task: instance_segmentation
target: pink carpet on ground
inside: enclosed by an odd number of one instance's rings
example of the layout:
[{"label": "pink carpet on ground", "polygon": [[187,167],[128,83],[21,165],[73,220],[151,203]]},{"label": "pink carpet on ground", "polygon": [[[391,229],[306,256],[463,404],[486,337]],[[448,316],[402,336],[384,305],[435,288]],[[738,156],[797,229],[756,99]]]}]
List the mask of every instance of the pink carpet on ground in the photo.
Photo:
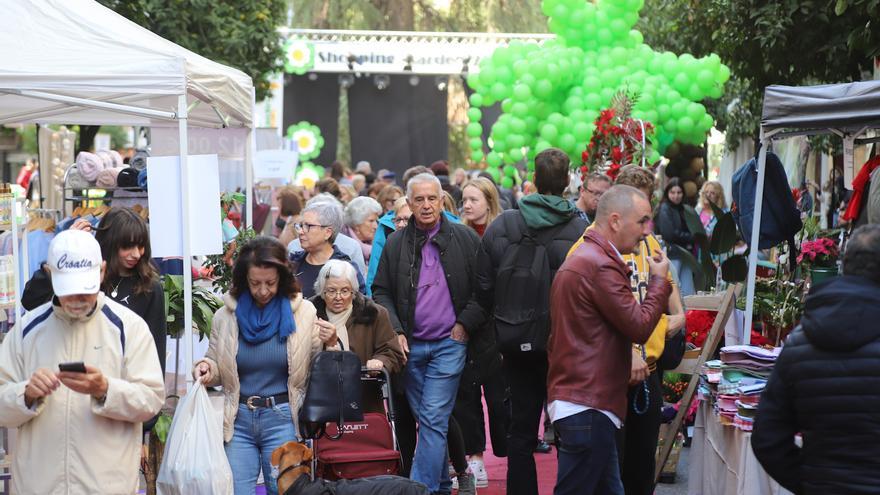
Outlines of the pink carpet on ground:
[{"label": "pink carpet on ground", "polygon": [[[487,450],[484,455],[484,460],[489,479],[489,487],[478,489],[478,495],[503,495],[507,493],[506,485],[507,459],[495,457],[491,451],[491,443],[488,439],[490,434],[487,430]],[[549,454],[535,454],[538,481],[539,495],[552,495],[556,479],[557,467],[557,459],[555,447]],[[488,429],[488,416],[485,420]],[[540,432],[543,437],[543,425]],[[484,416],[486,409],[484,402]]]}]

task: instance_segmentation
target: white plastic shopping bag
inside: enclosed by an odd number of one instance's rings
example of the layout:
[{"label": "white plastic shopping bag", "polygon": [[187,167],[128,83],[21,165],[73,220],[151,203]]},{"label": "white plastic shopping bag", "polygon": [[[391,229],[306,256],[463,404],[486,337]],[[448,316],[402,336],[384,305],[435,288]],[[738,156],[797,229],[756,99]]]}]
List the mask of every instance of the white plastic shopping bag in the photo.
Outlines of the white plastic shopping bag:
[{"label": "white plastic shopping bag", "polygon": [[200,380],[197,380],[191,389],[178,405],[168,435],[165,447],[163,461],[158,473],[157,486],[159,495],[233,495],[233,482],[232,473],[223,447],[222,411],[218,411],[212,406],[208,394]]}]

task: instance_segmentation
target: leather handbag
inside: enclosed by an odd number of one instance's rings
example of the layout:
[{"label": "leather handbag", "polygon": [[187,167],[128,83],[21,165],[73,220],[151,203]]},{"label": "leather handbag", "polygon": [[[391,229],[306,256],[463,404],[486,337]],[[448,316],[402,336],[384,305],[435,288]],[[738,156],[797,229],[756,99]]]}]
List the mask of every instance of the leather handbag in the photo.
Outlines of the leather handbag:
[{"label": "leather handbag", "polygon": [[657,365],[660,370],[670,370],[675,368],[682,362],[686,348],[685,330],[681,329],[673,336],[666,339],[664,349],[657,361]]},{"label": "leather handbag", "polygon": [[343,427],[346,421],[363,421],[361,371],[361,361],[357,355],[349,351],[324,351],[317,354],[311,364],[308,387],[299,415],[299,427],[302,437],[315,439],[325,435],[325,424],[334,421],[337,425],[337,436],[328,438],[339,439],[344,431]]}]

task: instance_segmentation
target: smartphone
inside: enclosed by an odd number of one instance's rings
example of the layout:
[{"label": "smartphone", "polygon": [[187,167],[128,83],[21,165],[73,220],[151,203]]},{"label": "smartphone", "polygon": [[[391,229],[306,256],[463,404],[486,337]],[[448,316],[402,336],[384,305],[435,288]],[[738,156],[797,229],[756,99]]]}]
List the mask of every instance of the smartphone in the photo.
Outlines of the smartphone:
[{"label": "smartphone", "polygon": [[65,372],[87,373],[86,372],[85,366],[83,362],[70,362],[66,363],[60,363],[59,366],[60,371]]}]

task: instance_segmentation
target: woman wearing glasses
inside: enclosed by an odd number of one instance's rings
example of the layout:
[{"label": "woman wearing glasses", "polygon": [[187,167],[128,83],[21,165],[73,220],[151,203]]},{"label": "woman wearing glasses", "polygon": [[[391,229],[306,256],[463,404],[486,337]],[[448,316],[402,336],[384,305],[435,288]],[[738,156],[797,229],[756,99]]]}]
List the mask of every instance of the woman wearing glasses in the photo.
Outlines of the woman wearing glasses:
[{"label": "woman wearing glasses", "polygon": [[[302,250],[292,254],[290,258],[297,279],[301,285],[304,297],[309,298],[315,295],[315,283],[322,267],[331,259],[340,260],[351,263],[351,259],[332,244],[343,226],[343,217],[342,208],[338,204],[327,202],[318,202],[306,206],[301,215],[302,220],[294,225]],[[358,290],[363,293],[365,289],[365,284],[363,278],[355,267],[358,283]]]},{"label": "woman wearing glasses", "polygon": [[[384,369],[390,373],[398,372],[403,365],[404,358],[395,333],[392,328],[387,310],[358,292],[357,272],[350,263],[338,260],[330,260],[321,269],[314,287],[316,295],[310,299],[316,308],[318,318],[329,322],[334,328],[343,349],[356,353],[363,365],[372,370]],[[380,397],[376,388],[364,387],[363,407],[366,412],[384,412]]]}]

